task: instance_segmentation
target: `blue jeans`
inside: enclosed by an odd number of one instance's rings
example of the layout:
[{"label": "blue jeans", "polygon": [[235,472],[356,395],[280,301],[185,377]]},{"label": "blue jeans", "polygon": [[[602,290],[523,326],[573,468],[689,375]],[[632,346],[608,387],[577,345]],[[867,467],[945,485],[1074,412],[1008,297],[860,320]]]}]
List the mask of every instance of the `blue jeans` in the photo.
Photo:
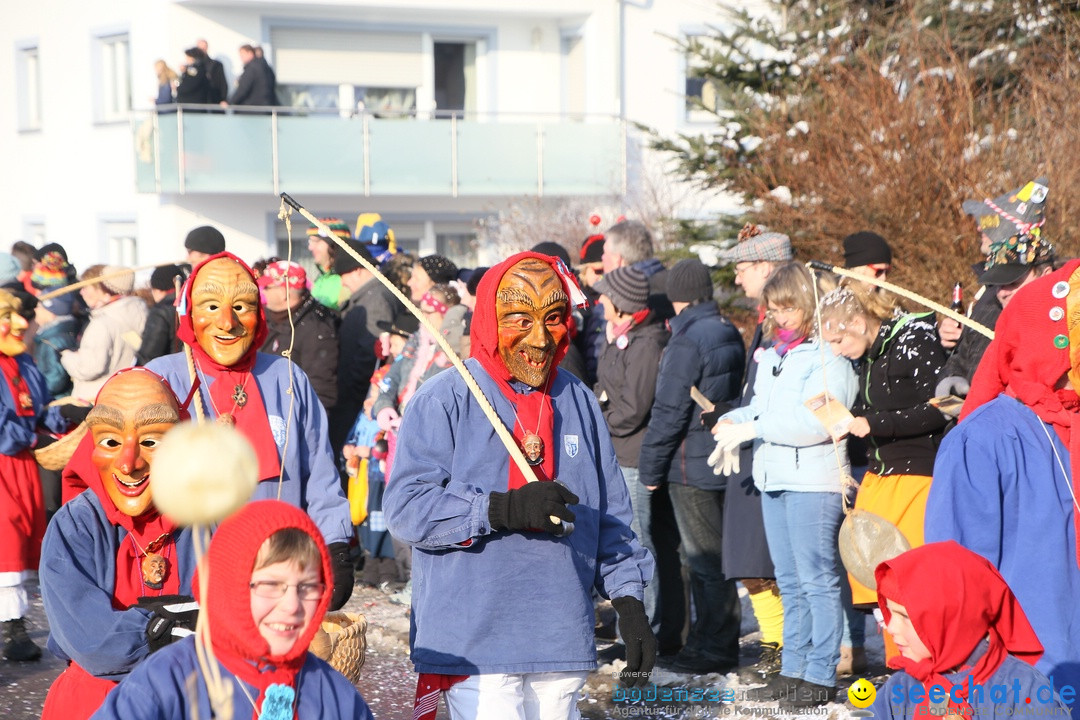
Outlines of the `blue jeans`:
[{"label": "blue jeans", "polygon": [[719,665],[738,666],[741,617],[741,607],[735,582],[726,578],[722,570],[722,543],[724,491],[700,489],[689,485],[669,484],[669,491],[690,571],[690,583],[695,617],[686,642],[685,651],[703,656]]},{"label": "blue jeans", "polygon": [[831,492],[809,492],[775,491],[762,493],[762,510],[768,542],[784,607],[784,642],[782,654],[781,675],[827,686],[836,686],[836,672],[844,617],[841,600],[841,574],[838,547],[838,531],[843,518],[840,494]]},{"label": "blue jeans", "polygon": [[682,563],[679,553],[680,537],[667,488],[663,486],[652,492],[639,482],[639,469],[621,466],[630,495],[633,512],[631,528],[641,543],[654,557],[656,564],[653,581],[646,586],[644,592],[645,611],[658,642],[658,652],[664,655],[675,654],[682,646],[682,632],[685,621],[685,595],[682,574]]}]

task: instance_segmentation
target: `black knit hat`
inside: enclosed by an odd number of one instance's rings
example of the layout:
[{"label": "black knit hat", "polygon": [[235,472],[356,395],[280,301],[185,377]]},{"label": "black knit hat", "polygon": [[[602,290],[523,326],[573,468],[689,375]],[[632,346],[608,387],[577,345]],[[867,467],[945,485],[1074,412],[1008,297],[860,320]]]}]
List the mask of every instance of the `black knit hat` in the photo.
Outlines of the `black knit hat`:
[{"label": "black knit hat", "polygon": [[559,258],[569,267],[571,265],[569,253],[562,245],[552,241],[546,241],[537,244],[531,248],[531,251]]},{"label": "black knit hat", "polygon": [[477,288],[483,276],[490,268],[488,267],[478,267],[472,271],[466,285],[467,291],[471,296],[475,297],[476,295]]},{"label": "black knit hat", "polygon": [[[359,268],[363,266],[348,253],[343,251],[335,254],[333,265],[333,273],[339,275],[343,275]],[[365,244],[359,243],[355,241],[346,241],[347,246],[353,250],[365,260],[377,267],[378,263]]]},{"label": "black knit hat", "polygon": [[668,299],[672,302],[686,302],[691,303],[713,299],[713,283],[708,269],[698,258],[689,258],[681,261],[668,270],[666,279]]},{"label": "black knit hat", "polygon": [[583,244],[579,256],[582,265],[601,262],[604,250],[605,238],[604,234],[594,234],[586,238]]},{"label": "black knit hat", "polygon": [[225,239],[221,232],[214,227],[206,225],[195,228],[188,233],[185,240],[185,248],[190,251],[200,252],[209,255],[214,255],[225,251]]},{"label": "black knit hat", "polygon": [[852,268],[869,265],[882,264],[888,265],[892,263],[892,255],[891,248],[883,237],[871,231],[861,231],[847,236],[843,240],[845,259],[845,268]]},{"label": "black knit hat", "polygon": [[173,279],[178,275],[182,283],[186,278],[186,274],[183,269],[176,265],[165,265],[155,269],[151,275],[150,280],[150,288],[164,292],[172,292],[175,288]]},{"label": "black knit hat", "polygon": [[625,313],[637,313],[646,307],[649,294],[649,284],[647,276],[641,271],[631,266],[616,268],[605,275],[593,285],[595,291],[609,297],[617,309]]},{"label": "black knit hat", "polygon": [[443,255],[433,254],[419,259],[417,263],[427,274],[432,281],[437,284],[442,283],[449,283],[456,278],[458,270],[457,266]]}]

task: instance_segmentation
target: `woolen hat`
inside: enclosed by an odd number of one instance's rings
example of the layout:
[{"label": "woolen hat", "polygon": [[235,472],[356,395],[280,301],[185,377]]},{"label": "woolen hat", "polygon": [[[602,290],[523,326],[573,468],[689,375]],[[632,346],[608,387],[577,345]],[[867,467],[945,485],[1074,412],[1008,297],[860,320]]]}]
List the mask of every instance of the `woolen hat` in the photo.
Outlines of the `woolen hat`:
[{"label": "woolen hat", "polygon": [[594,289],[599,293],[609,297],[617,309],[625,313],[634,314],[646,308],[649,294],[649,284],[647,276],[640,270],[631,266],[625,266],[613,270],[605,275],[594,284]]},{"label": "woolen hat", "polygon": [[64,261],[68,263],[68,256],[64,247],[58,243],[47,243],[35,252],[35,260],[41,261],[47,254],[55,252],[60,254]]},{"label": "woolen hat", "polygon": [[102,276],[108,278],[100,281],[101,286],[114,295],[126,295],[131,293],[134,288],[135,279],[134,272],[129,269],[117,266],[109,266],[103,267]]},{"label": "woolen hat", "polygon": [[54,250],[44,254],[34,262],[30,277],[32,286],[39,290],[53,290],[67,285],[69,276],[67,261],[59,251]]},{"label": "woolen hat", "polygon": [[604,250],[605,242],[605,236],[602,234],[596,234],[586,237],[579,254],[581,265],[589,264],[601,262]]},{"label": "woolen hat", "polygon": [[[361,263],[356,260],[347,252],[342,251],[335,254],[333,265],[333,273],[339,275],[343,275],[362,267]],[[372,265],[377,267],[378,263],[365,244],[349,240],[344,241],[347,246]]]},{"label": "woolen hat", "polygon": [[214,227],[207,225],[194,228],[188,233],[185,240],[185,248],[190,251],[200,252],[209,255],[214,255],[225,251],[225,239],[222,233]]},{"label": "woolen hat", "polygon": [[186,274],[180,266],[176,265],[165,265],[154,269],[150,278],[150,287],[161,292],[171,292],[175,291],[174,278],[179,276],[182,284],[186,278]]},{"label": "woolen hat", "polygon": [[78,295],[74,292],[70,292],[44,300],[39,300],[42,307],[57,316],[62,316],[71,315],[75,299]]},{"label": "woolen hat", "polygon": [[1048,193],[1048,178],[1039,177],[1020,188],[993,199],[963,201],[962,207],[964,212],[976,218],[980,232],[987,235],[992,243],[1003,243],[1013,237],[1033,234],[1045,223],[1045,205]]},{"label": "woolen hat", "polygon": [[301,290],[307,288],[307,277],[306,272],[302,266],[294,262],[284,261],[277,261],[268,264],[258,279],[256,284],[261,288],[283,286],[287,285],[293,290]]},{"label": "woolen hat", "polygon": [[888,265],[892,263],[892,255],[891,248],[883,237],[871,231],[860,231],[847,236],[843,239],[844,255],[844,267],[848,269],[867,265],[884,264]]},{"label": "woolen hat", "polygon": [[726,264],[763,261],[784,262],[793,259],[793,252],[790,239],[787,235],[776,232],[763,232],[747,239],[720,253],[720,259]]},{"label": "woolen hat", "polygon": [[[686,302],[691,303],[713,299],[713,283],[708,269],[698,258],[689,258],[679,262],[667,271],[667,297],[672,302]],[[751,240],[755,240],[762,236],[757,236]]]},{"label": "woolen hat", "polygon": [[456,279],[458,268],[452,261],[441,255],[433,254],[419,259],[417,263],[427,274],[434,283],[448,283]]},{"label": "woolen hat", "polygon": [[[329,228],[334,235],[343,240],[350,240],[352,235],[347,224],[341,218],[320,218],[321,222]],[[312,226],[307,229],[307,234],[309,237],[319,237],[333,246],[333,244],[321,229],[316,226]]]}]

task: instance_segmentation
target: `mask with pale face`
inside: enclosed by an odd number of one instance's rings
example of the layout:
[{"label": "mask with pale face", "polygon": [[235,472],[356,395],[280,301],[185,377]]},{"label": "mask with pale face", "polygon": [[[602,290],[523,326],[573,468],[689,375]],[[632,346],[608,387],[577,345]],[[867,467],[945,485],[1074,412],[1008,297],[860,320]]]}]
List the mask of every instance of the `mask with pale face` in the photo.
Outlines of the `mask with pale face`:
[{"label": "mask with pale face", "polygon": [[93,439],[92,462],[97,470],[107,495],[119,511],[131,517],[141,516],[151,508],[150,474],[152,457],[163,435],[179,421],[179,411],[175,397],[161,378],[148,371],[133,370],[115,375],[103,387],[86,421]]},{"label": "mask with pale face", "polygon": [[202,266],[192,280],[190,316],[195,339],[201,349],[213,360],[220,365],[228,367],[235,365],[249,353],[255,340],[260,321],[259,293],[253,277],[243,265],[229,258],[222,257],[211,261]]},{"label": "mask with pale face", "polygon": [[498,328],[498,353],[512,377],[534,388],[543,386],[552,371],[557,349],[566,340],[569,301],[561,280],[551,266],[539,259],[527,258],[513,265],[502,278],[496,292],[496,313]]},{"label": "mask with pale face", "polygon": [[13,357],[26,352],[25,332],[28,327],[28,321],[20,314],[21,306],[21,301],[11,293],[5,290],[0,290],[0,354]]}]

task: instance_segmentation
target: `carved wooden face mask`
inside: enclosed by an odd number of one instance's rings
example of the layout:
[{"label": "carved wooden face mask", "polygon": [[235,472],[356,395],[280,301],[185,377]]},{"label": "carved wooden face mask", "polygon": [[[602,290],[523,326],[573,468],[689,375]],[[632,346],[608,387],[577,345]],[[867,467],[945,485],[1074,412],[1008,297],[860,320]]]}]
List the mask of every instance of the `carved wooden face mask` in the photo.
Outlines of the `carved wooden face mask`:
[{"label": "carved wooden face mask", "polygon": [[204,352],[220,365],[231,366],[241,360],[252,346],[259,317],[259,300],[258,289],[254,281],[241,265],[227,258],[220,258],[204,265],[193,280],[191,318],[196,340]]},{"label": "carved wooden face mask", "polygon": [[500,356],[512,377],[534,388],[539,388],[545,383],[551,371],[557,348],[567,335],[567,320],[569,301],[558,275],[548,264],[538,259],[528,258],[517,263],[503,276],[496,293],[496,311],[498,326],[498,348]]},{"label": "carved wooden face mask", "polygon": [[25,332],[28,327],[28,321],[20,315],[21,301],[12,294],[0,289],[0,354],[12,357],[26,352]]},{"label": "carved wooden face mask", "polygon": [[179,421],[179,414],[175,399],[161,379],[146,371],[133,371],[119,374],[108,381],[99,393],[96,404],[86,419],[95,444],[90,458],[98,471],[106,493],[120,512],[137,518],[151,507],[150,473],[153,454],[163,435]]}]

